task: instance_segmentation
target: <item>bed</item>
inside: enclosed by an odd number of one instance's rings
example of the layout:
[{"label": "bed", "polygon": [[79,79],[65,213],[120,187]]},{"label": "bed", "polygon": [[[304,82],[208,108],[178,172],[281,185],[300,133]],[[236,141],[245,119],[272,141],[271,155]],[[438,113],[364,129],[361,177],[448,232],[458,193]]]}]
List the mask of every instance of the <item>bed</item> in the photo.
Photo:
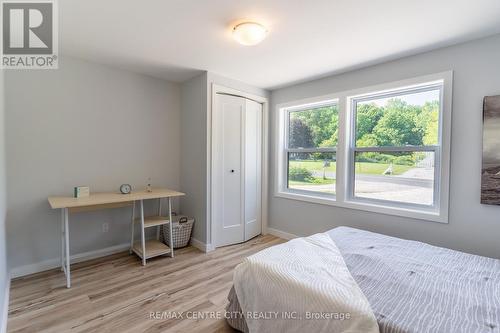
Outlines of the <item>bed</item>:
[{"label": "bed", "polygon": [[[500,260],[478,256],[433,246],[420,242],[405,240],[347,227],[338,227],[327,232],[340,251],[349,271],[369,302],[374,313],[381,333],[440,333],[466,333],[481,332],[496,333],[500,332]],[[228,296],[229,303],[226,310],[232,313],[241,312],[236,292],[233,287]],[[228,320],[229,325],[240,331],[249,332],[243,316],[231,316]]]}]

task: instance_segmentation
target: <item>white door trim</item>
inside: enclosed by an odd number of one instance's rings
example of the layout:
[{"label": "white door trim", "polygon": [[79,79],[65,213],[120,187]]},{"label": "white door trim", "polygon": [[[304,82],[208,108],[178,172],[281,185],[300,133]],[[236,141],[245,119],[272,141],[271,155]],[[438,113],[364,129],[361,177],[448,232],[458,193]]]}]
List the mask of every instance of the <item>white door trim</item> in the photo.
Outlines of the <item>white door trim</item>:
[{"label": "white door trim", "polygon": [[268,142],[269,117],[268,113],[269,107],[269,103],[268,98],[256,95],[231,88],[212,83],[212,87],[210,96],[211,100],[210,104],[211,106],[207,119],[208,130],[207,133],[207,198],[207,206],[208,210],[207,214],[208,222],[207,220],[208,232],[211,238],[207,243],[212,244],[210,250],[215,250],[216,228],[213,222],[214,218],[214,211],[212,205],[212,199],[215,195],[212,185],[216,174],[212,172],[213,166],[212,152],[215,148],[212,138],[215,124],[214,125],[212,114],[215,110],[216,98],[217,93],[237,96],[256,101],[262,105],[262,166],[261,175],[262,179],[261,198],[261,210],[262,234],[267,234],[268,219],[267,221],[268,211]]}]

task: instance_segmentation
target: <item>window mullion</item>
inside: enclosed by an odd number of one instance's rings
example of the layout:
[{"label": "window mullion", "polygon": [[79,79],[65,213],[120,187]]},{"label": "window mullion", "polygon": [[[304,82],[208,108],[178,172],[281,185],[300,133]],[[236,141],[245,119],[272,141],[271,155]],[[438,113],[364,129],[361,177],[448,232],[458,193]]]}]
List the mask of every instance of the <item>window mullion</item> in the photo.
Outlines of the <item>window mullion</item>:
[{"label": "window mullion", "polygon": [[373,146],[371,147],[355,147],[352,149],[356,152],[424,152],[429,151],[436,152],[439,147],[437,146]]},{"label": "window mullion", "polygon": [[349,123],[347,120],[348,108],[345,97],[339,98],[338,106],[339,110],[338,115],[338,142],[336,156],[336,200],[342,203],[345,201],[346,195],[346,180],[348,172],[347,169],[347,164],[348,158],[346,158],[348,150],[348,132],[347,127]]},{"label": "window mullion", "polygon": [[335,153],[337,150],[336,146],[335,148],[289,148],[285,149],[286,152],[293,153]]}]

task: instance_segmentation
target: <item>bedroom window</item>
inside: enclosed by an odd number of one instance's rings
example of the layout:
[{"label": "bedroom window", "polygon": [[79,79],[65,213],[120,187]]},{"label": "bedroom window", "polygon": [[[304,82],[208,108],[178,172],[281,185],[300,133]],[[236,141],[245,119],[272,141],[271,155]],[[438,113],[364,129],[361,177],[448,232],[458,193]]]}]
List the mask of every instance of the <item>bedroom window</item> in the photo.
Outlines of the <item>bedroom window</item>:
[{"label": "bedroom window", "polygon": [[448,203],[452,72],[446,72],[428,76],[338,93],[316,98],[278,105],[277,164],[275,190],[276,196],[286,198],[439,222],[448,222]]},{"label": "bedroom window", "polygon": [[287,170],[286,175],[286,183],[287,189],[298,193],[312,193],[330,197],[335,195],[336,169],[336,154],[338,123],[338,107],[336,101],[326,101],[319,104],[307,105],[287,110],[286,117],[286,146],[285,150]]},{"label": "bedroom window", "polygon": [[353,115],[349,170],[351,178],[349,195],[351,200],[362,200],[381,203],[430,208],[436,207],[437,191],[438,191],[436,169],[437,155],[439,148],[439,129],[442,88],[442,83],[438,82],[420,87],[386,92],[379,94],[360,96],[351,99],[351,111]]}]

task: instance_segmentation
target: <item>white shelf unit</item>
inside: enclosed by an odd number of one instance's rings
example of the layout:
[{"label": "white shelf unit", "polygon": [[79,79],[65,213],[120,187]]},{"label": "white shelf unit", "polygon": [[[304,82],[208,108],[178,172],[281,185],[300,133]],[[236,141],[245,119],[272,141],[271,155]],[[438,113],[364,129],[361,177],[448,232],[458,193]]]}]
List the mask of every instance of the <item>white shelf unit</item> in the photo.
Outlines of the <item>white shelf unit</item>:
[{"label": "white shelf unit", "polygon": [[[174,250],[162,242],[160,240],[160,229],[164,224],[169,224],[172,219],[171,199],[169,196],[168,201],[168,216],[162,216],[162,198],[158,198],[158,215],[145,217],[144,214],[144,204],[143,200],[139,200],[140,212],[140,216],[136,218],[135,215],[136,205],[136,201],[133,202],[132,217],[130,254],[134,253],[142,259],[142,266],[146,265],[146,260],[157,256],[169,254],[172,258],[174,255]],[[156,226],[156,239],[148,240],[145,239],[145,232],[147,228],[152,228]],[[141,230],[140,240],[135,241],[135,226],[140,224],[140,232]],[[169,228],[170,233],[164,237],[169,237],[169,244],[173,244],[172,228]]]}]

